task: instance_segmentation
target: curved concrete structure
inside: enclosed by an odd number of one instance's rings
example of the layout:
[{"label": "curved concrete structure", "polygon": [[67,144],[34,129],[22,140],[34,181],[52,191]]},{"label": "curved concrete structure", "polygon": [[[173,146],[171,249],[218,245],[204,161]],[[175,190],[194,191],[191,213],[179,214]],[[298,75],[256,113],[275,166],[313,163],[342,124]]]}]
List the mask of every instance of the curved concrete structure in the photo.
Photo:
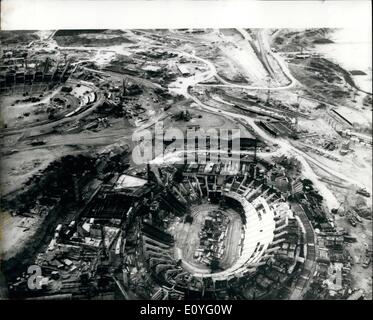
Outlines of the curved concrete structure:
[{"label": "curved concrete structure", "polygon": [[[208,266],[202,267],[184,259],[182,250],[174,245],[166,246],[143,235],[143,248],[150,265],[154,269],[161,258],[169,261],[160,262],[166,265],[165,270],[172,269],[173,273],[164,273],[162,268],[155,269],[155,273],[164,280],[180,287],[192,289],[197,291],[204,290],[219,290],[227,287],[230,281],[235,281],[255,275],[261,266],[266,264],[270,260],[274,262],[277,256],[283,254],[284,249],[282,243],[287,241],[288,227],[291,220],[295,220],[289,205],[284,200],[262,183],[256,183],[253,179],[249,184],[245,178],[239,183],[223,183],[220,190],[213,192],[218,192],[220,196],[236,203],[240,208],[240,213],[243,221],[241,241],[235,243],[235,247],[225,248],[226,250],[239,250],[239,255],[233,264],[224,270],[212,273]],[[190,187],[198,193],[198,185]],[[208,191],[208,185],[200,186]],[[158,250],[153,249],[153,245],[158,246]],[[173,268],[167,267],[173,264]]]},{"label": "curved concrete structure", "polygon": [[[223,271],[215,273],[194,273],[193,276],[197,278],[211,278],[214,280],[224,280],[231,276],[239,276],[251,271],[255,271],[256,267],[263,263],[261,261],[268,247],[272,242],[274,238],[274,232],[276,228],[275,215],[274,211],[270,209],[264,198],[260,197],[257,198],[251,203],[241,195],[237,194],[236,192],[228,191],[223,194],[224,196],[238,201],[241,205],[245,213],[246,223],[244,226],[244,237],[241,246],[241,254],[238,260],[229,268]],[[255,205],[260,205],[264,208],[261,210],[256,210]]]}]

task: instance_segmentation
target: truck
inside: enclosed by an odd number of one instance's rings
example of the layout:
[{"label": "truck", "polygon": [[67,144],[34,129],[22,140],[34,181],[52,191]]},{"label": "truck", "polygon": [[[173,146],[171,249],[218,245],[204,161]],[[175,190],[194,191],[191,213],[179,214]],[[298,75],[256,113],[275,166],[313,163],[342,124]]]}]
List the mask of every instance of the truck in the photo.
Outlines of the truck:
[{"label": "truck", "polygon": [[361,188],[357,190],[356,193],[369,198],[370,197],[370,193],[364,188]]},{"label": "truck", "polygon": [[361,217],[357,214],[355,214],[354,217],[356,220],[357,221],[360,223],[364,222],[363,221]]},{"label": "truck", "polygon": [[18,150],[16,149],[10,149],[12,150],[5,151],[1,154],[3,154],[3,156],[11,155],[18,152]]},{"label": "truck", "polygon": [[357,225],[355,219],[351,216],[347,218],[349,219],[348,220],[353,227],[357,227],[355,226]]},{"label": "truck", "polygon": [[45,141],[37,139],[35,139],[31,141],[30,144],[30,145],[35,146],[44,145],[45,143]]},{"label": "truck", "polygon": [[363,268],[368,268],[371,262],[371,258],[370,257],[366,257],[364,260],[363,264],[362,265]]}]

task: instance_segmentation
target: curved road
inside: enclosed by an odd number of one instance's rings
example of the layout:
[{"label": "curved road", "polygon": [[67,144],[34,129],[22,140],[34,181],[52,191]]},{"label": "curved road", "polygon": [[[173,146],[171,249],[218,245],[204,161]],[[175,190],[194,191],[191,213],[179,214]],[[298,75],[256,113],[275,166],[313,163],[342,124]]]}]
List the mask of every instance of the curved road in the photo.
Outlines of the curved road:
[{"label": "curved road", "polygon": [[[247,122],[256,132],[260,136],[265,140],[279,145],[283,154],[289,154],[294,156],[302,163],[304,175],[312,181],[326,200],[326,204],[329,210],[339,206],[338,200],[324,183],[320,181],[318,177],[310,166],[308,161],[331,174],[351,184],[366,188],[371,193],[369,186],[362,185],[361,182],[351,178],[329,167],[308,155],[294,146],[288,141],[284,139],[272,137],[259,127],[255,123],[253,119],[244,115],[226,111],[220,110],[220,113],[231,118],[238,118]],[[182,52],[181,53],[204,63],[208,66],[209,70],[200,74],[187,78],[180,78],[174,83],[170,85],[169,90],[182,95],[194,101],[200,108],[210,111],[216,111],[216,108],[207,105],[191,94],[189,88],[197,85],[201,82],[208,80],[217,75],[216,67],[209,61],[190,53]],[[281,57],[272,53],[272,55],[276,60],[284,73],[289,78],[290,82],[287,86],[271,87],[260,87],[247,85],[223,84],[212,84],[203,86],[218,87],[226,87],[250,89],[263,90],[281,90],[288,89],[294,86],[297,82],[291,74],[284,61],[282,61]],[[239,31],[244,34],[246,31]],[[262,47],[267,47],[264,43]]]}]

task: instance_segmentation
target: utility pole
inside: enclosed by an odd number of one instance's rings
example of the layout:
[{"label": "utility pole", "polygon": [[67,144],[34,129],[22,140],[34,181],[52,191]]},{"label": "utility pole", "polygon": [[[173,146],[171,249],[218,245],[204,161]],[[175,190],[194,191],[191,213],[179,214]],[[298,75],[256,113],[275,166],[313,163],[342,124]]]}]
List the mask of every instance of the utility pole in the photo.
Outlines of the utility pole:
[{"label": "utility pole", "polygon": [[254,146],[254,163],[258,162],[257,161],[257,139],[255,139]]},{"label": "utility pole", "polygon": [[356,102],[357,91],[355,90],[353,90],[353,96],[352,101],[355,102]]},{"label": "utility pole", "polygon": [[271,80],[269,76],[267,78],[267,84],[268,88],[267,95],[267,103],[269,103],[270,97],[270,84]]},{"label": "utility pole", "polygon": [[297,92],[297,102],[300,107],[300,104],[301,96],[299,92]]},{"label": "utility pole", "polygon": [[298,124],[298,116],[296,116],[293,121],[294,121],[294,130],[297,134],[298,131],[298,127],[299,129]]},{"label": "utility pole", "polygon": [[122,93],[121,95],[123,99],[126,95],[126,78],[123,78],[122,83]]},{"label": "utility pole", "polygon": [[105,233],[104,226],[105,225],[101,224],[101,239],[102,243],[101,244],[104,257],[105,261],[108,257],[105,243]]},{"label": "utility pole", "polygon": [[50,58],[48,56],[45,60],[44,65],[43,73],[47,73],[49,69],[51,64],[50,62]]}]

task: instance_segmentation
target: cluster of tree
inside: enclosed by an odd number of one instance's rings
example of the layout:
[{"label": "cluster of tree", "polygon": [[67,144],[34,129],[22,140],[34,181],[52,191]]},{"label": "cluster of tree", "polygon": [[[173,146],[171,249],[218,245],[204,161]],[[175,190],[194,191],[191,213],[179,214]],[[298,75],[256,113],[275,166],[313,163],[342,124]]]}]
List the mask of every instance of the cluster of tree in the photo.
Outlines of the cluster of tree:
[{"label": "cluster of tree", "polygon": [[282,156],[275,158],[275,163],[281,166],[287,170],[288,171],[300,171],[301,167],[301,163],[294,157],[290,157],[290,158],[283,155]]}]

